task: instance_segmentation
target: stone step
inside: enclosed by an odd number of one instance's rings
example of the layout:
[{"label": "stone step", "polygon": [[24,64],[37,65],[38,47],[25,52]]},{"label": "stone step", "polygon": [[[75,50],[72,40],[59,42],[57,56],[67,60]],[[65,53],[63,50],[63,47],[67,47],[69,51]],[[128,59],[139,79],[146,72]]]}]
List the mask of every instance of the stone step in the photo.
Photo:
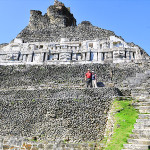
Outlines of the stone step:
[{"label": "stone step", "polygon": [[132,134],[131,133],[130,138],[135,139],[145,139],[150,140],[150,135],[148,135],[142,134],[144,135],[136,134]]},{"label": "stone step", "polygon": [[140,113],[150,113],[150,106],[139,106],[139,108],[138,108]]},{"label": "stone step", "polygon": [[139,97],[138,102],[150,102],[150,99],[148,98],[142,98],[140,99]]},{"label": "stone step", "polygon": [[134,129],[131,131],[135,134],[140,134],[142,136],[150,136],[150,129]]},{"label": "stone step", "polygon": [[150,145],[150,140],[144,139],[128,139],[128,143],[133,144],[139,144],[146,145]]},{"label": "stone step", "polygon": [[137,150],[135,149],[120,149],[123,150]]},{"label": "stone step", "polygon": [[138,100],[143,99],[150,99],[150,95],[148,96],[140,96]]},{"label": "stone step", "polygon": [[143,86],[143,84],[138,87],[133,88],[132,87],[131,92],[136,93],[140,92],[144,93],[148,93],[148,92],[150,88]]},{"label": "stone step", "polygon": [[137,102],[133,103],[133,106],[150,106],[150,101],[148,102]]},{"label": "stone step", "polygon": [[134,129],[150,129],[150,123],[149,125],[145,125],[136,123],[135,125],[134,123]]},{"label": "stone step", "polygon": [[136,122],[140,124],[150,124],[150,120],[148,119],[137,119]]},{"label": "stone step", "polygon": [[134,106],[134,108],[139,110],[140,113],[150,113],[150,106]]},{"label": "stone step", "polygon": [[142,90],[140,91],[141,90],[137,91],[131,91],[131,94],[139,94],[140,96],[140,94],[145,96],[150,94],[147,90],[149,89],[147,89],[143,91]]},{"label": "stone step", "polygon": [[140,133],[142,134],[131,134],[130,138],[135,139],[145,139],[150,140],[150,135],[148,134]]},{"label": "stone step", "polygon": [[120,149],[123,150],[136,150],[134,149]]},{"label": "stone step", "polygon": [[150,88],[146,87],[145,84],[147,83],[143,83],[139,86],[137,86],[131,89],[132,92],[148,92],[148,91]]},{"label": "stone step", "polygon": [[140,93],[142,92],[137,93],[139,92],[135,93],[131,92],[131,96],[135,97],[144,96],[150,96],[150,94],[148,93]]},{"label": "stone step", "polygon": [[139,119],[150,119],[150,114],[139,114],[138,117],[139,115]]},{"label": "stone step", "polygon": [[120,149],[123,150],[140,150],[138,149]]},{"label": "stone step", "polygon": [[127,149],[131,149],[144,150],[148,150],[150,147],[149,145],[135,144],[123,144],[125,146],[123,147]]}]

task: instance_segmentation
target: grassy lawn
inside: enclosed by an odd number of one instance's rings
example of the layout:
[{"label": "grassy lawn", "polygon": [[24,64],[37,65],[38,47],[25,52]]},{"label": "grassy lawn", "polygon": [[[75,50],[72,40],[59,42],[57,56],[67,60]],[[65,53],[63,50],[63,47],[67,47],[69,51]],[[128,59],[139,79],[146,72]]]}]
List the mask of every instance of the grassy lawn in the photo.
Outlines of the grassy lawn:
[{"label": "grassy lawn", "polygon": [[129,136],[132,132],[132,130],[134,127],[133,125],[135,124],[136,120],[138,117],[138,111],[134,109],[132,105],[133,101],[131,100],[123,99],[125,100],[115,100],[113,104],[114,111],[116,112],[114,118],[115,119],[114,132],[111,138],[109,143],[107,143],[107,148],[106,146],[105,150],[121,150],[123,148],[123,144],[127,143],[127,138],[128,140]]}]

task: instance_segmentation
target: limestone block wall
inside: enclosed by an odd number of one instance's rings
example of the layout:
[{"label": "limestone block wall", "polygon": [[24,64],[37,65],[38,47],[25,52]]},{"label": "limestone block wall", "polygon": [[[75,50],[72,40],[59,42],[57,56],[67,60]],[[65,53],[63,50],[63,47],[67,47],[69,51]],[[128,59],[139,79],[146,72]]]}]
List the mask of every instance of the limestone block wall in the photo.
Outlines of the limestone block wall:
[{"label": "limestone block wall", "polygon": [[6,136],[10,135],[12,136],[35,137],[39,139],[43,139],[45,138],[53,141],[58,140],[63,140],[68,139],[69,141],[76,142],[91,140],[102,140],[107,120],[107,113],[110,107],[112,101],[112,97],[118,95],[118,90],[114,88],[88,89],[77,90],[73,89],[64,89],[35,90],[16,90],[0,91],[0,127],[0,136]]},{"label": "limestone block wall", "polygon": [[92,40],[97,38],[102,39],[109,38],[107,37],[115,35],[114,32],[96,27],[96,26],[82,24],[82,23],[77,26],[70,26],[63,28],[61,26],[50,24],[49,27],[44,28],[37,30],[33,30],[29,25],[24,29],[17,35],[17,38],[19,38],[23,39],[25,43],[30,42],[48,42],[53,41],[51,42],[58,41],[64,36],[72,41],[77,41]]},{"label": "limestone block wall", "polygon": [[43,16],[41,11],[31,10],[30,12],[30,16],[29,27],[33,30],[40,29],[45,27],[49,27],[50,25],[50,18],[48,18],[48,16],[46,14],[44,15]]},{"label": "limestone block wall", "polygon": [[[104,83],[110,82],[115,84],[116,86],[121,87],[121,82],[128,77],[135,76],[137,72],[144,72],[149,66],[148,64],[139,66],[135,64],[107,64],[103,65],[99,64],[81,65],[43,66],[0,66],[0,84],[1,88],[0,93],[0,141],[0,148],[10,149],[14,148],[23,149],[27,148],[48,150],[56,148],[77,149],[81,150],[85,148],[92,149],[89,145],[83,143],[82,145],[58,143],[58,141],[77,142],[83,142],[89,140],[100,140],[103,138],[105,126],[107,121],[107,113],[110,107],[112,101],[112,97],[122,94],[118,89],[105,87],[94,89],[83,89],[72,87],[73,86],[78,86],[82,83],[85,84],[84,79],[84,75],[88,68],[95,70],[97,74],[98,80]],[[38,140],[45,141],[45,137],[48,141],[43,143],[37,142],[31,142],[31,137],[37,137]],[[113,76],[109,73],[113,70]],[[122,91],[130,94],[130,92]]]},{"label": "limestone block wall", "polygon": [[76,26],[76,20],[73,15],[74,14],[71,14],[69,9],[64,6],[60,6],[55,5],[51,6],[47,9],[47,13],[43,15],[41,11],[33,10],[30,11],[30,17],[29,26],[31,30],[36,30],[48,28],[53,28],[53,24],[55,26],[65,27],[70,26]]},{"label": "limestone block wall", "polygon": [[67,141],[58,141],[56,142],[47,140],[41,141],[33,141],[32,138],[27,138],[19,136],[9,136],[5,137],[0,137],[0,149],[5,150],[13,150],[11,149],[20,150],[41,150],[39,149],[46,150],[53,150],[57,149],[62,150],[86,150],[95,150],[95,148],[101,149],[100,148],[102,147],[98,145],[98,144],[94,142],[90,143],[85,142],[79,143],[70,143]]},{"label": "limestone block wall", "polygon": [[46,87],[63,87],[72,86],[70,87],[76,86],[83,87],[85,84],[84,77],[87,70],[89,67],[92,71],[93,69],[97,75],[97,82],[103,82],[104,84],[111,83],[109,82],[116,84],[121,84],[123,80],[124,80],[128,77],[136,76],[136,72],[143,72],[146,70],[147,66],[140,65],[140,66],[133,63],[127,63],[125,64],[89,64],[83,65],[85,64],[71,65],[62,65],[58,66],[54,65],[36,66],[0,66],[0,87],[1,89],[14,87],[13,88],[21,87],[20,86],[26,89],[29,86],[33,86],[38,88],[40,85]]}]

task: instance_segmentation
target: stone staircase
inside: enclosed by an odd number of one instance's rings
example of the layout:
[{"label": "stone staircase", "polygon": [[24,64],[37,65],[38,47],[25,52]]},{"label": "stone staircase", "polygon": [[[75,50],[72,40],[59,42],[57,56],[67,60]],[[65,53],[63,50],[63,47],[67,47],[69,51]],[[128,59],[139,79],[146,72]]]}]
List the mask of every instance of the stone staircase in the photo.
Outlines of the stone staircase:
[{"label": "stone staircase", "polygon": [[[130,135],[130,139],[128,139],[128,144],[124,144],[124,149],[121,150],[150,150],[150,90],[149,92],[150,86],[150,71],[146,71],[145,73],[141,74],[137,74],[134,82],[136,84],[129,84],[129,87],[132,87],[131,94],[134,98],[135,97],[138,101],[133,104],[135,108],[139,110],[139,116],[134,125],[134,129],[132,130],[133,134]],[[138,80],[139,79],[141,80]],[[136,81],[137,80],[139,81]]]},{"label": "stone staircase", "polygon": [[133,134],[130,135],[130,139],[128,139],[128,144],[124,144],[124,148],[127,150],[149,150],[150,148],[150,108],[149,110],[150,106],[150,99],[149,99],[145,97],[146,98],[141,99],[140,102],[134,104],[135,106],[135,108],[139,109],[140,115],[139,113],[139,118],[137,119],[135,124],[134,125]]}]

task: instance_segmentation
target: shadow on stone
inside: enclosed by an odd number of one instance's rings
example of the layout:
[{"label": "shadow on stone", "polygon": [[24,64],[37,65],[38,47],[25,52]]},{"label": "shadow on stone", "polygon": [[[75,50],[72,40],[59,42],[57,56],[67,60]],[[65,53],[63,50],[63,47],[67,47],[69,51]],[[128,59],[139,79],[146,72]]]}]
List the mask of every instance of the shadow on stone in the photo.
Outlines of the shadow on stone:
[{"label": "shadow on stone", "polygon": [[103,82],[97,82],[97,87],[104,87],[105,86]]}]

